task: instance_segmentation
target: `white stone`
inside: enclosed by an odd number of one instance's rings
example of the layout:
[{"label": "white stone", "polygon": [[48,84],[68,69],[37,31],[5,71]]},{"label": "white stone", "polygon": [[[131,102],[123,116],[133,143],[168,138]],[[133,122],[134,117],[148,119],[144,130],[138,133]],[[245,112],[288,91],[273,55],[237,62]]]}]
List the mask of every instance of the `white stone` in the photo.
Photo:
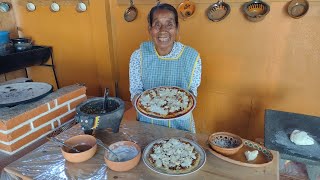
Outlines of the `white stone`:
[{"label": "white stone", "polygon": [[305,131],[295,130],[291,133],[290,138],[290,140],[297,145],[313,145],[314,143],[314,139],[308,135]]}]

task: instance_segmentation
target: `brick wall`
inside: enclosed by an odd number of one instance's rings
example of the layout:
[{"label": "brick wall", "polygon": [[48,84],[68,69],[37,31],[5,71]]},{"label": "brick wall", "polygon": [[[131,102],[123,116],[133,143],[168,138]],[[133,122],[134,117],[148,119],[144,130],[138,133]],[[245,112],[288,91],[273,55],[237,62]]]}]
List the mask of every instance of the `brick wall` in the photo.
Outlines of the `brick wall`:
[{"label": "brick wall", "polygon": [[8,154],[12,154],[24,148],[53,131],[54,129],[72,119],[75,114],[75,108],[78,104],[87,99],[86,92],[86,87],[79,85],[74,85],[72,86],[64,87],[40,100],[35,102],[10,108],[0,108],[0,151]]}]

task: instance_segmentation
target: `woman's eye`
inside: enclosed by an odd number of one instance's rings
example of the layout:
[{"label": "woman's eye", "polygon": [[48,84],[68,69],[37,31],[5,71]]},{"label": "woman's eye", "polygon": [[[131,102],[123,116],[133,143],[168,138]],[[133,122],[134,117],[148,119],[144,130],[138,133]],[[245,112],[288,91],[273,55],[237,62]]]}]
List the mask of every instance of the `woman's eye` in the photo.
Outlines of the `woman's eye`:
[{"label": "woman's eye", "polygon": [[161,26],[159,25],[161,24],[157,23],[153,25],[153,27],[158,28]]}]

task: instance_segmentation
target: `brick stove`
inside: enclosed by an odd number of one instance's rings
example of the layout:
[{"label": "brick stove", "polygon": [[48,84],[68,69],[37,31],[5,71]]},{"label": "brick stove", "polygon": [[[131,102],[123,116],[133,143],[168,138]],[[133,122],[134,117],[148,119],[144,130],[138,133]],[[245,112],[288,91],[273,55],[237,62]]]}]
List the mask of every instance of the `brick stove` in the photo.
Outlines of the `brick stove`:
[{"label": "brick stove", "polygon": [[37,101],[25,104],[20,104],[13,107],[6,107],[0,108],[0,151],[10,155],[15,153],[30,145],[40,139],[52,132],[56,128],[74,118],[75,112],[75,107],[79,104],[87,99],[86,92],[86,86],[78,85],[73,85],[62,88]]}]

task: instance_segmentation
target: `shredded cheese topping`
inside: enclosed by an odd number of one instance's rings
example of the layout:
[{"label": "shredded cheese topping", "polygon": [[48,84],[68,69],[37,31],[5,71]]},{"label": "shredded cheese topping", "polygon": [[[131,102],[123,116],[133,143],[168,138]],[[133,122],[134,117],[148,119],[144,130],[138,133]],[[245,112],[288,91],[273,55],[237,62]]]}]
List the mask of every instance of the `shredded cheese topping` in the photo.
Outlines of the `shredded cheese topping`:
[{"label": "shredded cheese topping", "polygon": [[162,140],[158,143],[154,145],[153,149],[153,153],[149,155],[152,159],[156,167],[160,168],[161,167],[166,169],[177,170],[184,169],[188,168],[192,166],[192,162],[197,158],[196,156],[197,152],[195,151],[193,146],[187,143],[182,142],[177,139],[173,138],[170,139],[166,141]]},{"label": "shredded cheese topping", "polygon": [[161,115],[167,115],[170,113],[176,112],[184,110],[188,107],[189,102],[189,98],[186,92],[176,89],[169,88],[163,87],[159,87],[161,88],[149,90],[149,93],[142,95],[141,100],[140,98],[141,103],[148,111],[160,114]]}]

